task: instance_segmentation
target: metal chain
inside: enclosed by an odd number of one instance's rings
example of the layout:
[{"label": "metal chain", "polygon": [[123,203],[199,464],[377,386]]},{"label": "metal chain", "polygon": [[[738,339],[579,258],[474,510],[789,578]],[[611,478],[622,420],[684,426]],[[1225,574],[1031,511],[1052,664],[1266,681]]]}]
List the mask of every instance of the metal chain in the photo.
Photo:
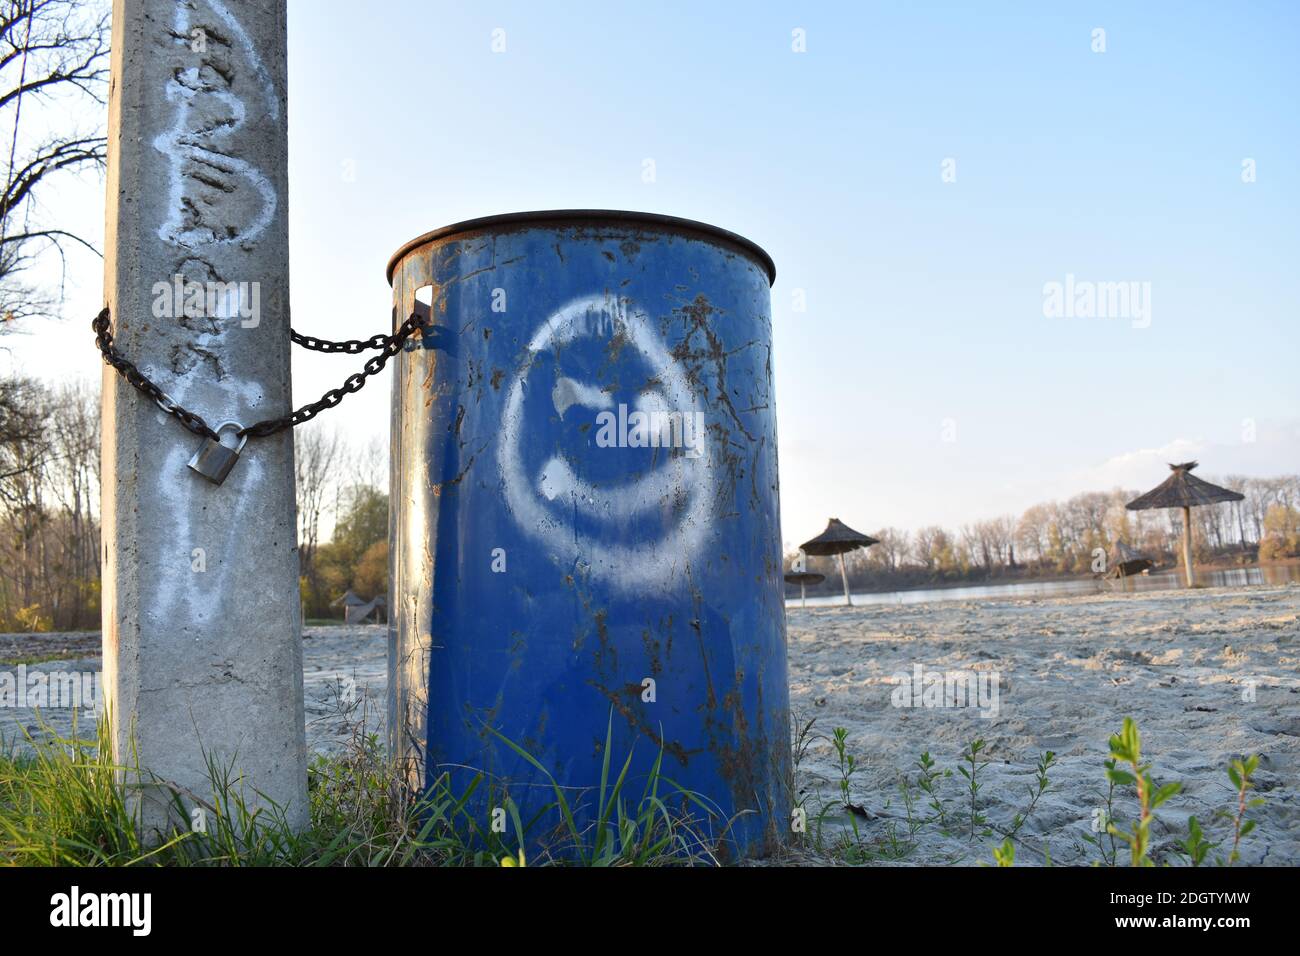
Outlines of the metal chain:
[{"label": "metal chain", "polygon": [[134,365],[117,351],[113,343],[110,321],[110,311],[106,306],[91,323],[96,335],[96,344],[103,355],[105,362],[119,372],[125,380],[147,397],[155,401],[162,410],[175,418],[188,430],[195,434],[219,441],[219,436],[202,417],[190,412],[177,404]]},{"label": "metal chain", "polygon": [[[379,349],[382,353],[367,360],[361,372],[350,375],[341,386],[327,391],[321,398],[279,418],[264,420],[240,429],[236,434],[240,437],[265,437],[311,420],[323,410],[337,406],[346,395],[359,391],[370,377],[383,370],[390,358],[400,352],[408,339],[425,325],[425,319],[414,312],[393,335],[378,334],[366,340],[329,341],[302,335],[290,329],[291,341],[316,352],[355,354],[365,349]],[[180,406],[116,349],[113,340],[110,309],[105,307],[92,322],[97,345],[106,363],[119,372],[129,384],[157,403],[162,410],[175,418],[192,433],[220,441],[216,431],[200,416]]]},{"label": "metal chain", "polygon": [[354,340],[332,341],[302,335],[291,328],[290,336],[293,343],[308,349],[325,353],[340,353],[356,354],[366,349],[384,349],[391,336],[377,334],[366,340]]},{"label": "metal chain", "polygon": [[383,370],[390,358],[402,350],[405,343],[414,333],[425,326],[425,319],[417,313],[412,313],[395,334],[389,335],[378,334],[365,341],[353,340],[334,342],[304,337],[291,330],[291,340],[314,350],[326,352],[346,352],[354,354],[364,348],[377,348],[383,351],[364,362],[363,371],[349,375],[341,386],[328,391],[318,400],[303,406],[287,416],[259,422],[240,430],[238,436],[264,437],[311,420],[321,411],[338,405],[346,395],[359,391],[366,383],[367,379]]}]

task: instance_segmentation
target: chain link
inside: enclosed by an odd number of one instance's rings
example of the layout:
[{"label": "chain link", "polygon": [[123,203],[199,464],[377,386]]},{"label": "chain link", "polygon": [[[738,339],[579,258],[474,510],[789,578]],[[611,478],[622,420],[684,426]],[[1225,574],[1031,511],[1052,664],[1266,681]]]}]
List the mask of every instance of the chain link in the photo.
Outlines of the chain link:
[{"label": "chain link", "polygon": [[291,342],[308,349],[325,353],[338,353],[357,354],[366,349],[384,349],[391,336],[377,334],[365,340],[354,340],[332,341],[302,335],[291,328],[290,332]]},{"label": "chain link", "polygon": [[103,355],[105,362],[119,372],[127,382],[153,401],[166,413],[174,417],[188,430],[195,434],[219,441],[219,436],[203,418],[181,407],[146,376],[132,363],[119,353],[113,343],[109,310],[106,306],[91,323],[96,335],[96,344]]},{"label": "chain link", "polygon": [[[303,335],[290,329],[291,342],[318,352],[356,354],[366,349],[380,349],[380,354],[370,358],[363,364],[363,371],[348,376],[340,387],[328,390],[321,398],[279,418],[264,420],[237,431],[239,437],[267,437],[311,420],[323,410],[338,406],[346,395],[359,391],[370,377],[382,371],[390,359],[402,350],[407,340],[425,325],[425,319],[414,312],[393,335],[377,334],[365,340],[330,341]],[[166,413],[175,418],[190,432],[219,441],[216,431],[200,416],[179,405],[118,351],[113,340],[110,309],[105,307],[92,322],[97,345],[106,363],[119,372],[127,382],[153,401]]]}]

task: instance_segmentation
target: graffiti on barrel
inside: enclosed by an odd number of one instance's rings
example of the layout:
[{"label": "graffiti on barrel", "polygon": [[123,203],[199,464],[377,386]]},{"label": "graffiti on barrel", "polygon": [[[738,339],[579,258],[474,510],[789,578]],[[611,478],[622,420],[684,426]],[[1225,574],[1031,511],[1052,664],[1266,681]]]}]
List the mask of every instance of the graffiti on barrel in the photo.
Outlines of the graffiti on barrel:
[{"label": "graffiti on barrel", "polygon": [[431,327],[396,359],[392,456],[392,587],[390,629],[389,741],[418,780],[485,773],[493,790],[506,789],[528,820],[554,799],[548,778],[501,741],[502,736],[524,748],[575,798],[599,785],[602,762],[630,760],[629,787],[644,779],[661,751],[667,776],[717,811],[707,828],[725,853],[763,853],[788,833],[791,792],[784,612],[771,364],[770,259],[748,241],[706,225],[645,214],[581,211],[493,217],[439,230],[405,245],[390,263],[396,317],[422,309]]},{"label": "graffiti on barrel", "polygon": [[[508,506],[523,530],[543,543],[560,564],[579,568],[622,592],[638,592],[682,573],[682,564],[696,554],[711,523],[712,481],[707,438],[698,425],[704,418],[683,367],[670,355],[643,312],[628,301],[596,295],[571,302],[546,319],[528,344],[526,357],[510,385],[503,414],[498,458]],[[555,356],[578,340],[588,338],[633,349],[648,368],[647,388],[640,392],[630,444],[635,447],[680,449],[683,453],[667,455],[667,462],[626,484],[603,486],[578,475],[570,458],[551,453],[539,469],[528,470],[522,433],[526,425],[525,406],[529,375],[545,356]],[[613,388],[559,376],[546,399],[562,421],[577,406],[607,411],[617,408]],[[627,540],[618,531],[640,513],[662,508],[669,501],[678,517],[664,536],[649,540]],[[574,511],[583,511],[604,527],[587,539],[575,536],[569,526]]]}]

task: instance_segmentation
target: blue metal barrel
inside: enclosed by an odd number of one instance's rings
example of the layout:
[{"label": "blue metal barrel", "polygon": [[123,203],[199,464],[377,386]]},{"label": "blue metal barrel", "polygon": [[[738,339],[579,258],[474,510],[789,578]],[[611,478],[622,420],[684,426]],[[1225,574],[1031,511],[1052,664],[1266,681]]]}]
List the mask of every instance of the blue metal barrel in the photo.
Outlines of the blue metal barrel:
[{"label": "blue metal barrel", "polygon": [[[397,322],[416,311],[430,315],[430,327],[395,360],[391,499],[390,744],[426,786],[446,771],[462,786],[470,767],[485,774],[498,803],[504,790],[527,822],[555,799],[548,779],[501,738],[531,754],[587,815],[595,806],[608,741],[611,779],[632,755],[626,792],[634,804],[661,753],[661,775],[713,808],[712,818],[690,803],[688,816],[729,856],[766,852],[790,831],[791,762],[770,308],[773,261],[751,241],[702,223],[640,213],[577,210],[496,216],[444,227],[401,246],[388,265]],[[659,795],[678,798],[665,781]]]}]

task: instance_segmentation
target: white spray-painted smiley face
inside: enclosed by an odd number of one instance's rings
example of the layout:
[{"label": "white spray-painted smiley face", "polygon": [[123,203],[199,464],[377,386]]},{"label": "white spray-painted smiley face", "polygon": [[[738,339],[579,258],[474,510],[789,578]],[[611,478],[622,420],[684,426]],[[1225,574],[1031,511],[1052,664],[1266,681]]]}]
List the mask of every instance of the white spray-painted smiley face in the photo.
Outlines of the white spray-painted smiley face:
[{"label": "white spray-painted smiley face", "polygon": [[[682,364],[671,355],[643,312],[624,300],[599,295],[575,299],[548,317],[532,338],[506,395],[497,458],[507,504],[520,529],[547,549],[558,565],[579,568],[618,591],[631,592],[665,586],[680,576],[711,530],[714,496],[710,440],[701,428],[688,454],[664,454],[655,467],[631,481],[606,483],[584,479],[564,456],[551,453],[542,464],[525,464],[525,412],[530,402],[546,402],[549,420],[552,408],[561,420],[575,406],[608,410],[615,406],[611,391],[599,384],[558,376],[550,389],[529,389],[529,379],[540,357],[591,338],[608,342],[616,337],[644,362],[656,387],[643,393],[638,403],[641,411],[669,410],[693,421],[702,420],[700,404]],[[671,516],[658,537],[627,534],[628,525],[656,514]],[[584,523],[582,534],[574,525],[579,515]]]}]

